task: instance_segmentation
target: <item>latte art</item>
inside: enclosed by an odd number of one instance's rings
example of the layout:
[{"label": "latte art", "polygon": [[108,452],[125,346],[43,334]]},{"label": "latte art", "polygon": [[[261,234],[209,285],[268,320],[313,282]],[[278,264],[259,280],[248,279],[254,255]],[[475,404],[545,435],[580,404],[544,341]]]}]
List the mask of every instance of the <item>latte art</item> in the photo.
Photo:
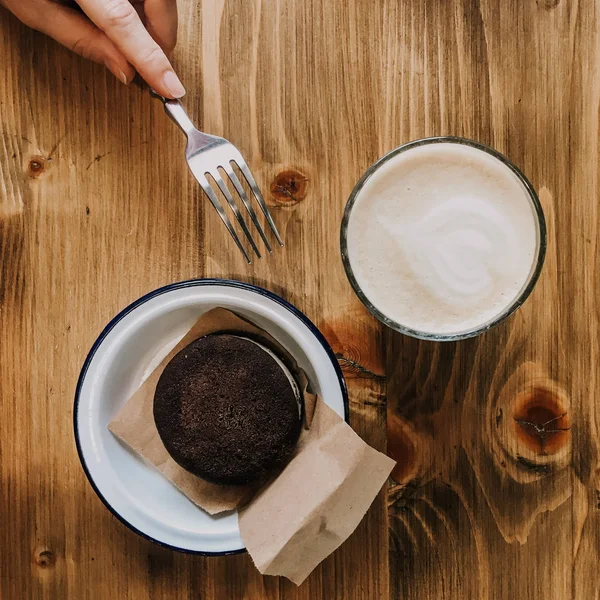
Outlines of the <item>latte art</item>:
[{"label": "latte art", "polygon": [[519,178],[503,163],[483,150],[459,144],[439,142],[416,147],[397,154],[373,173],[359,193],[351,212],[347,233],[348,256],[356,281],[371,303],[388,318],[407,328],[428,334],[457,334],[476,329],[493,320],[513,303],[529,280],[537,258],[539,241],[539,224],[527,190]]},{"label": "latte art", "polygon": [[[517,262],[515,233],[511,225],[500,212],[492,208],[475,204],[470,206],[455,199],[443,203],[413,224],[383,224],[392,244],[397,244],[397,250],[404,259],[407,270],[411,272],[417,284],[422,286],[427,293],[448,304],[460,303],[475,306],[492,291],[497,274],[501,272],[505,262]],[[496,252],[501,247],[509,256]]]}]

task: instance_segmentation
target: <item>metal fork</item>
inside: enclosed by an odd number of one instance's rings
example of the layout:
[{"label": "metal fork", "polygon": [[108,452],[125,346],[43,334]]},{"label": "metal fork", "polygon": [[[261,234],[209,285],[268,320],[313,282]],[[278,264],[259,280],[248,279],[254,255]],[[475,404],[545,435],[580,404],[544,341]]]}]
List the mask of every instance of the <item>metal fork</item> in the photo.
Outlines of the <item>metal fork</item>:
[{"label": "metal fork", "polygon": [[179,100],[166,99],[154,91],[150,90],[152,96],[162,101],[166,113],[181,129],[187,137],[186,158],[190,170],[202,188],[248,263],[251,261],[218,197],[210,183],[209,177],[213,179],[229,205],[256,255],[260,258],[261,254],[235,201],[219,170],[222,169],[240,197],[269,253],[272,249],[248,197],[232,165],[236,165],[244,176],[274,235],[280,246],[284,245],[268,208],[252,174],[241,154],[235,146],[223,138],[200,132],[193,124]]}]

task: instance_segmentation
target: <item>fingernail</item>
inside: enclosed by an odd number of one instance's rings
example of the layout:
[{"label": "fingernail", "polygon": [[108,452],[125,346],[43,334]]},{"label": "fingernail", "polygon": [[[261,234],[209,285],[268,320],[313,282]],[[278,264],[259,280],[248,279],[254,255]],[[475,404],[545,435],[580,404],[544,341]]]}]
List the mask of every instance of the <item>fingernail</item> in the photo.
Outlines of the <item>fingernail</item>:
[{"label": "fingernail", "polygon": [[178,77],[173,71],[170,70],[165,72],[163,76],[163,83],[169,92],[172,97],[176,98],[180,98],[185,95],[186,91]]}]

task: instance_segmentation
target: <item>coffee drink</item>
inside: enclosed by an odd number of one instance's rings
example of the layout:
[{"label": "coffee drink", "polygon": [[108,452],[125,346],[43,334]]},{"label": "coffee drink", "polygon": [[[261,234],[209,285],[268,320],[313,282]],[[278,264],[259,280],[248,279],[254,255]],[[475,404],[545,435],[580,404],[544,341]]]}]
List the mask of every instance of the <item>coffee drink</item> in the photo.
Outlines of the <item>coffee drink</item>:
[{"label": "coffee drink", "polygon": [[391,322],[422,337],[466,337],[501,318],[517,304],[539,269],[545,228],[539,203],[527,180],[501,156],[475,144],[443,140],[416,143],[383,159],[362,183],[349,203],[345,217],[345,262],[352,281],[372,307]]}]

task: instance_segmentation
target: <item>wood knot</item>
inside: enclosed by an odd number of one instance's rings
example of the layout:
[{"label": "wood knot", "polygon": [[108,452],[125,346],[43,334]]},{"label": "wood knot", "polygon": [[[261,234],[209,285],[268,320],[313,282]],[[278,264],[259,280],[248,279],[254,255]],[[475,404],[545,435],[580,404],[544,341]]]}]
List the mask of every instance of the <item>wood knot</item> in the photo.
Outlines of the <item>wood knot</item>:
[{"label": "wood knot", "polygon": [[554,454],[563,449],[569,441],[571,422],[563,402],[559,395],[544,387],[535,387],[531,391],[520,394],[515,401],[513,417],[516,434],[519,440],[525,444],[530,450],[542,455]]},{"label": "wood knot", "polygon": [[43,569],[50,568],[54,566],[56,562],[56,558],[53,552],[47,549],[41,550],[36,550],[34,557],[35,562],[37,566]]},{"label": "wood knot", "polygon": [[349,379],[371,379],[385,381],[385,375],[383,363],[383,351],[381,342],[377,339],[377,335],[368,322],[362,322],[357,319],[353,319],[351,314],[346,313],[343,317],[334,317],[329,320],[320,323],[319,327],[323,334],[331,345],[345,377]]},{"label": "wood knot", "polygon": [[27,173],[30,178],[38,178],[49,168],[48,161],[46,158],[39,156],[33,156],[30,160],[27,167]]},{"label": "wood knot", "polygon": [[270,191],[272,196],[277,203],[287,206],[292,206],[303,200],[307,196],[308,182],[308,178],[298,170],[290,169],[281,172],[276,175],[270,186]]},{"label": "wood knot", "polygon": [[335,355],[342,371],[347,379],[372,379],[384,382],[386,379],[384,375],[375,372],[369,369],[369,368],[358,361],[351,358],[341,353],[336,353]]}]

